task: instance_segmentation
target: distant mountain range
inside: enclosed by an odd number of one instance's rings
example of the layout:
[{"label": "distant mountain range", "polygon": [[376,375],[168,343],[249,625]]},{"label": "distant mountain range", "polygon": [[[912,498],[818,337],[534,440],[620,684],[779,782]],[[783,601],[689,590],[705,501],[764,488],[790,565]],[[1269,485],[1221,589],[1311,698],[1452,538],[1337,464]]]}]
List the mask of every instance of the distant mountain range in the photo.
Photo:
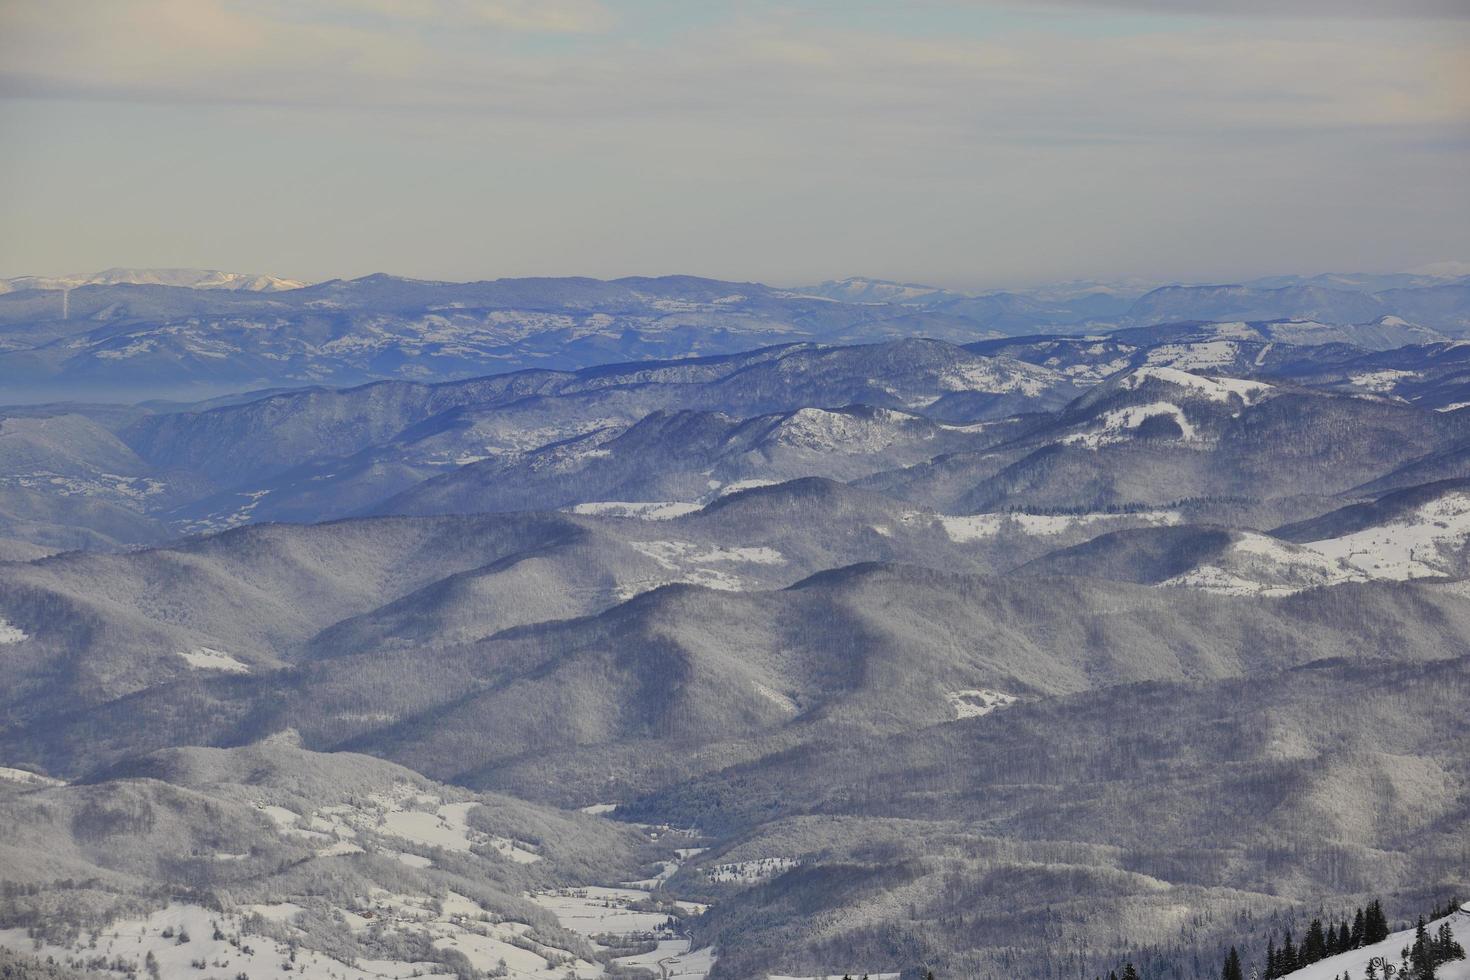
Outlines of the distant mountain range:
[{"label": "distant mountain range", "polygon": [[603,363],[724,354],[793,341],[833,344],[869,343],[919,336],[963,344],[996,337],[1055,332],[1074,334],[1187,321],[1301,321],[1341,328],[1346,336],[1375,336],[1375,347],[1430,340],[1470,331],[1470,280],[1407,275],[1284,278],[1246,285],[1138,287],[1088,283],[972,295],[912,285],[853,279],[794,289],[684,277],[593,279],[508,279],[471,283],[426,282],[381,275],[304,286],[287,280],[192,270],[112,270],[95,276],[10,279],[0,300],[0,380],[10,401],[194,399],[244,390],[395,379],[437,381],[529,368],[572,370]]},{"label": "distant mountain range", "polygon": [[[40,397],[77,384],[80,398],[0,406],[0,950],[57,969],[174,976],[484,977],[734,980],[839,976],[1090,978],[1139,963],[1144,980],[1217,980],[1221,953],[1382,894],[1394,918],[1470,888],[1470,342],[1454,337],[1465,281],[1363,276],[1205,287],[1072,284],[1030,294],[973,296],[859,279],[796,290],[686,278],[425,283],[379,276],[278,291],[122,283],[77,285],[66,294],[29,287],[0,296],[7,369]],[[150,397],[207,383],[221,393],[182,402]]]},{"label": "distant mountain range", "polygon": [[57,276],[26,276],[0,279],[0,293],[24,290],[69,290],[84,286],[109,285],[159,285],[195,289],[215,289],[269,292],[302,288],[306,282],[262,275],[191,269],[145,269],[111,268],[98,273]]}]

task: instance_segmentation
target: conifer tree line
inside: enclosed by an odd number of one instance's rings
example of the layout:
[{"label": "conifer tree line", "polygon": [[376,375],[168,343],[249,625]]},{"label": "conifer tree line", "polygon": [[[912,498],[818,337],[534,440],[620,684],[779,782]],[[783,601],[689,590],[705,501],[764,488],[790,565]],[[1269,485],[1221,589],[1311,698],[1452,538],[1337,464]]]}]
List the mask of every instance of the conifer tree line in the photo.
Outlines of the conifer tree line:
[{"label": "conifer tree line", "polygon": [[1346,920],[1324,926],[1321,919],[1313,919],[1299,947],[1295,943],[1290,929],[1286,930],[1282,945],[1278,949],[1273,936],[1268,938],[1264,976],[1265,980],[1273,980],[1332,955],[1374,944],[1387,938],[1390,933],[1389,925],[1379,900],[1375,899],[1365,908],[1358,908],[1350,923]]},{"label": "conifer tree line", "polygon": [[[1331,956],[1380,943],[1389,937],[1391,930],[1380,901],[1375,899],[1365,907],[1357,909],[1351,920],[1324,923],[1320,918],[1312,920],[1299,946],[1288,928],[1280,947],[1276,945],[1274,932],[1268,939],[1262,980],[1275,980]],[[1376,957],[1369,962],[1364,980],[1436,980],[1438,965],[1465,957],[1465,951],[1456,941],[1448,923],[1443,923],[1433,936],[1428,930],[1424,918],[1420,916],[1413,943],[1401,950],[1397,966],[1387,957]],[[1238,949],[1231,947],[1221,969],[1221,980],[1245,980]],[[1443,908],[1436,907],[1434,916],[1438,918],[1449,914],[1458,907],[1456,898]],[[1339,980],[1355,980],[1345,973]]]}]

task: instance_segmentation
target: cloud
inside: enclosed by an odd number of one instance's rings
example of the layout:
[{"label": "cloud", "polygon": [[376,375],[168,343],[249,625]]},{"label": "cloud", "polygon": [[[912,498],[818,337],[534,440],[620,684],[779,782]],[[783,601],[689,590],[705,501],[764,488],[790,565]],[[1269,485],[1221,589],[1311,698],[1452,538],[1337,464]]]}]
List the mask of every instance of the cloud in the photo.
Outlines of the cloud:
[{"label": "cloud", "polygon": [[[1042,7],[1142,12],[1181,16],[1233,17],[1284,19],[1470,19],[1470,6],[1460,0],[1037,0],[1036,6]],[[1017,7],[1015,0],[953,0],[962,3],[976,3],[1000,7]]]},{"label": "cloud", "polygon": [[[16,267],[195,263],[334,272],[387,268],[425,275],[665,271],[699,260],[701,272],[783,280],[875,270],[901,278],[1049,275],[1114,271],[1161,276],[1248,263],[1398,267],[1465,253],[1464,157],[1470,142],[1470,27],[1463,20],[1117,16],[1100,0],[1085,15],[953,16],[982,0],[927,0],[904,6],[901,20],[876,1],[852,17],[846,4],[705,6],[676,22],[659,19],[682,5],[432,0],[0,0],[0,120],[14,149],[1,167]],[[157,250],[130,257],[148,239]]]},{"label": "cloud", "polygon": [[1221,26],[1183,23],[1175,30],[1101,36],[1031,29],[984,35],[893,36],[844,28],[838,22],[745,18],[659,42],[619,36],[552,50],[524,43],[525,31],[595,31],[609,23],[603,6],[581,0],[343,0],[244,4],[223,0],[73,0],[63,5],[14,0],[0,8],[0,95],[193,103],[399,108],[555,126],[572,122],[657,121],[672,127],[746,129],[758,140],[798,140],[803,126],[859,138],[882,134],[924,141],[1135,141],[1289,135],[1347,128],[1462,130],[1470,124],[1470,45],[1462,32],[1317,23]]},{"label": "cloud", "polygon": [[395,21],[446,24],[480,25],[520,32],[543,33],[595,33],[608,29],[614,20],[606,7],[597,0],[325,0],[325,6],[346,14],[367,13]]}]

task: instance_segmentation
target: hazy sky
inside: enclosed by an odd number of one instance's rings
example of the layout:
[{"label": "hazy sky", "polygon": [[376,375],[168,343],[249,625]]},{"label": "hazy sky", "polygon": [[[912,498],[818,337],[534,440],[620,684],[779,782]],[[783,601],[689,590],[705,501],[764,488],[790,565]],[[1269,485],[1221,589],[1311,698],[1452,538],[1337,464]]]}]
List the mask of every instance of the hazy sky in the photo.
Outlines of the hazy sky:
[{"label": "hazy sky", "polygon": [[1389,271],[1470,255],[1470,0],[1103,0],[1015,5],[972,0],[745,2],[694,0],[0,0],[0,275],[82,272],[115,265],[211,267],[315,279],[386,271],[429,278],[685,273],[789,283],[860,274],[964,287],[1086,277],[1222,280],[1275,271]]}]

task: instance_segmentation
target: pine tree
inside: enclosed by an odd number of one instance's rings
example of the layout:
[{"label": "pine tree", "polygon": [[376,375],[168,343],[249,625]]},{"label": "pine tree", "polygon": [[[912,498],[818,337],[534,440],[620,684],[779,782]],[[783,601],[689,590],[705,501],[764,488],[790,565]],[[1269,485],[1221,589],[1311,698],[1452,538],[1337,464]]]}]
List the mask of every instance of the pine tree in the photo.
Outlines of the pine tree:
[{"label": "pine tree", "polygon": [[1323,925],[1320,919],[1313,919],[1305,936],[1299,956],[1299,965],[1307,965],[1322,960],[1327,954],[1325,935]]},{"label": "pine tree", "polygon": [[1436,960],[1434,946],[1429,936],[1423,916],[1418,917],[1414,940],[1410,953],[1409,964],[1413,980],[1436,980]]},{"label": "pine tree", "polygon": [[1353,922],[1351,932],[1351,948],[1358,948],[1364,945],[1364,927],[1365,923],[1363,910],[1360,906],[1356,911]]},{"label": "pine tree", "polygon": [[1136,969],[1132,963],[1128,961],[1125,966],[1122,976],[1122,980],[1139,980],[1139,975]]},{"label": "pine tree", "polygon": [[1278,954],[1278,964],[1280,971],[1279,975],[1284,975],[1298,969],[1298,956],[1291,932],[1287,930],[1285,934],[1284,943]]},{"label": "pine tree", "polygon": [[1345,921],[1340,926],[1338,936],[1338,948],[1339,952],[1345,952],[1354,948],[1348,923]]},{"label": "pine tree", "polygon": [[1365,915],[1364,945],[1371,945],[1382,941],[1388,937],[1390,932],[1386,916],[1383,911],[1381,903],[1378,899],[1374,899],[1370,904]]},{"label": "pine tree", "polygon": [[1221,980],[1244,980],[1240,959],[1236,947],[1232,946],[1226,958],[1222,971]]},{"label": "pine tree", "polygon": [[1438,931],[1435,947],[1435,955],[1437,963],[1443,963],[1465,958],[1465,950],[1456,940],[1448,922],[1442,923]]},{"label": "pine tree", "polygon": [[1265,980],[1276,980],[1280,975],[1278,959],[1278,954],[1275,947],[1274,936],[1268,937],[1268,944],[1266,954]]}]

